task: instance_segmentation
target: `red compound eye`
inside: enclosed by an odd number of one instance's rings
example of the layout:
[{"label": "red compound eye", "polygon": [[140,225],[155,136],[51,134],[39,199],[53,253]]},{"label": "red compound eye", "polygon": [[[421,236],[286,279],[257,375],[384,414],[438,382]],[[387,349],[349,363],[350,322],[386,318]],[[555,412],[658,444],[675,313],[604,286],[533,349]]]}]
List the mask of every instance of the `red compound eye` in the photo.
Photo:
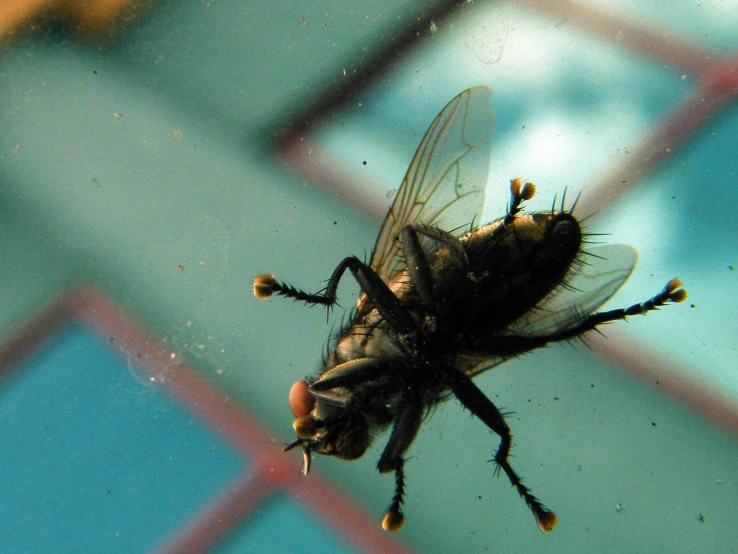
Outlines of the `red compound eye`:
[{"label": "red compound eye", "polygon": [[291,388],[289,394],[289,406],[294,416],[298,418],[305,416],[311,413],[315,404],[315,399],[310,393],[307,381],[303,380],[299,380],[294,383]]}]

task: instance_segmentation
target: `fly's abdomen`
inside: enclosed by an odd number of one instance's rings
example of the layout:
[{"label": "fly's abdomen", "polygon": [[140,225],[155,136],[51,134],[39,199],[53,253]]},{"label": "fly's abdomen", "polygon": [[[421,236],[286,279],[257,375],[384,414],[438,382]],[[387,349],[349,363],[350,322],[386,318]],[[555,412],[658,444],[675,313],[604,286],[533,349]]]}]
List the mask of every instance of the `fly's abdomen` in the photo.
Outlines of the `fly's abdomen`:
[{"label": "fly's abdomen", "polygon": [[472,316],[469,324],[482,328],[502,328],[530,310],[562,284],[572,265],[576,262],[580,251],[582,235],[578,221],[569,213],[544,213],[517,217],[507,225],[496,222],[472,232],[463,239],[473,276],[478,284],[473,304],[469,306]]}]

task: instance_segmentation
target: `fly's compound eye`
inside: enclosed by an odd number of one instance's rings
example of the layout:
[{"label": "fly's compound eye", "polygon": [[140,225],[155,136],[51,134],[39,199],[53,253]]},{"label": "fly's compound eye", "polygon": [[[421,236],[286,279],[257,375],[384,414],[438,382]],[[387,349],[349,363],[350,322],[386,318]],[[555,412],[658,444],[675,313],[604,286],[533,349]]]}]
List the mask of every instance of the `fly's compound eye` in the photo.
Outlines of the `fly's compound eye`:
[{"label": "fly's compound eye", "polygon": [[274,290],[275,278],[273,275],[265,274],[261,274],[254,278],[253,288],[254,294],[258,299],[267,299],[272,296]]},{"label": "fly's compound eye", "polygon": [[574,218],[567,214],[561,214],[554,223],[550,236],[552,250],[555,258],[562,260],[566,260],[574,258],[579,251],[581,244],[581,230],[578,223]]},{"label": "fly's compound eye", "polygon": [[315,405],[315,399],[309,391],[309,383],[305,380],[299,380],[294,383],[291,388],[289,394],[289,406],[294,416],[298,418],[305,416],[311,413]]},{"label": "fly's compound eye", "polygon": [[299,439],[309,439],[315,436],[317,430],[315,418],[310,415],[299,417],[297,417],[293,423],[293,427],[295,431],[296,435]]}]

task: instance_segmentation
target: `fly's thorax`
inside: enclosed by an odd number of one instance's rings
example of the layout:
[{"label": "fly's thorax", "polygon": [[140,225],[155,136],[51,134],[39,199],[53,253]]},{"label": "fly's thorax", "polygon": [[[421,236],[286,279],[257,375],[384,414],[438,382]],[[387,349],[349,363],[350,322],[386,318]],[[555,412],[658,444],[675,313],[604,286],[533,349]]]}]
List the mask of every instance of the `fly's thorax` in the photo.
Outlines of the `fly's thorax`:
[{"label": "fly's thorax", "polygon": [[461,239],[468,257],[472,275],[479,283],[475,300],[475,312],[487,320],[485,327],[505,325],[529,310],[564,282],[566,276],[579,254],[582,240],[582,232],[578,221],[569,213],[538,213],[516,217],[505,225],[501,219],[471,232]]},{"label": "fly's thorax", "polygon": [[329,354],[326,364],[327,370],[341,363],[361,358],[370,358],[393,359],[404,355],[399,336],[374,308],[366,317],[358,318],[342,335],[337,338],[333,351]]},{"label": "fly's thorax", "polygon": [[465,281],[469,267],[465,256],[463,256],[463,251],[460,247],[458,252],[447,247],[443,247],[432,253],[429,257],[429,263],[431,275],[435,288],[435,294],[437,299],[442,299],[441,309],[444,304],[453,303],[456,299],[466,294]]}]

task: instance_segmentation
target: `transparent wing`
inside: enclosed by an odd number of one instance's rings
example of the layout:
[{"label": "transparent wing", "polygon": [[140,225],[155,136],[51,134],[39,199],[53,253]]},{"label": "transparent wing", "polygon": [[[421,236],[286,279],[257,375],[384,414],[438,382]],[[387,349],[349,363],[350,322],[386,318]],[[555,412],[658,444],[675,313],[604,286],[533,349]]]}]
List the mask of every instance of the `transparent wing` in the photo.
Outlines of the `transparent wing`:
[{"label": "transparent wing", "polygon": [[590,250],[591,254],[586,261],[591,265],[581,265],[576,272],[571,273],[566,277],[565,286],[561,286],[532,310],[509,326],[505,334],[532,336],[544,336],[572,328],[584,320],[615,294],[631,274],[637,262],[637,252],[634,248],[624,245],[608,245]]},{"label": "transparent wing", "polygon": [[419,223],[429,226],[435,225],[444,230],[460,236],[468,230],[470,224],[479,219],[484,201],[484,189],[488,175],[494,115],[490,107],[491,91],[487,86],[478,86],[466,90],[451,100],[433,121],[421,142],[394,201],[385,219],[373,251],[371,266],[386,283],[391,276],[403,269],[399,241],[400,231],[405,225]]}]

